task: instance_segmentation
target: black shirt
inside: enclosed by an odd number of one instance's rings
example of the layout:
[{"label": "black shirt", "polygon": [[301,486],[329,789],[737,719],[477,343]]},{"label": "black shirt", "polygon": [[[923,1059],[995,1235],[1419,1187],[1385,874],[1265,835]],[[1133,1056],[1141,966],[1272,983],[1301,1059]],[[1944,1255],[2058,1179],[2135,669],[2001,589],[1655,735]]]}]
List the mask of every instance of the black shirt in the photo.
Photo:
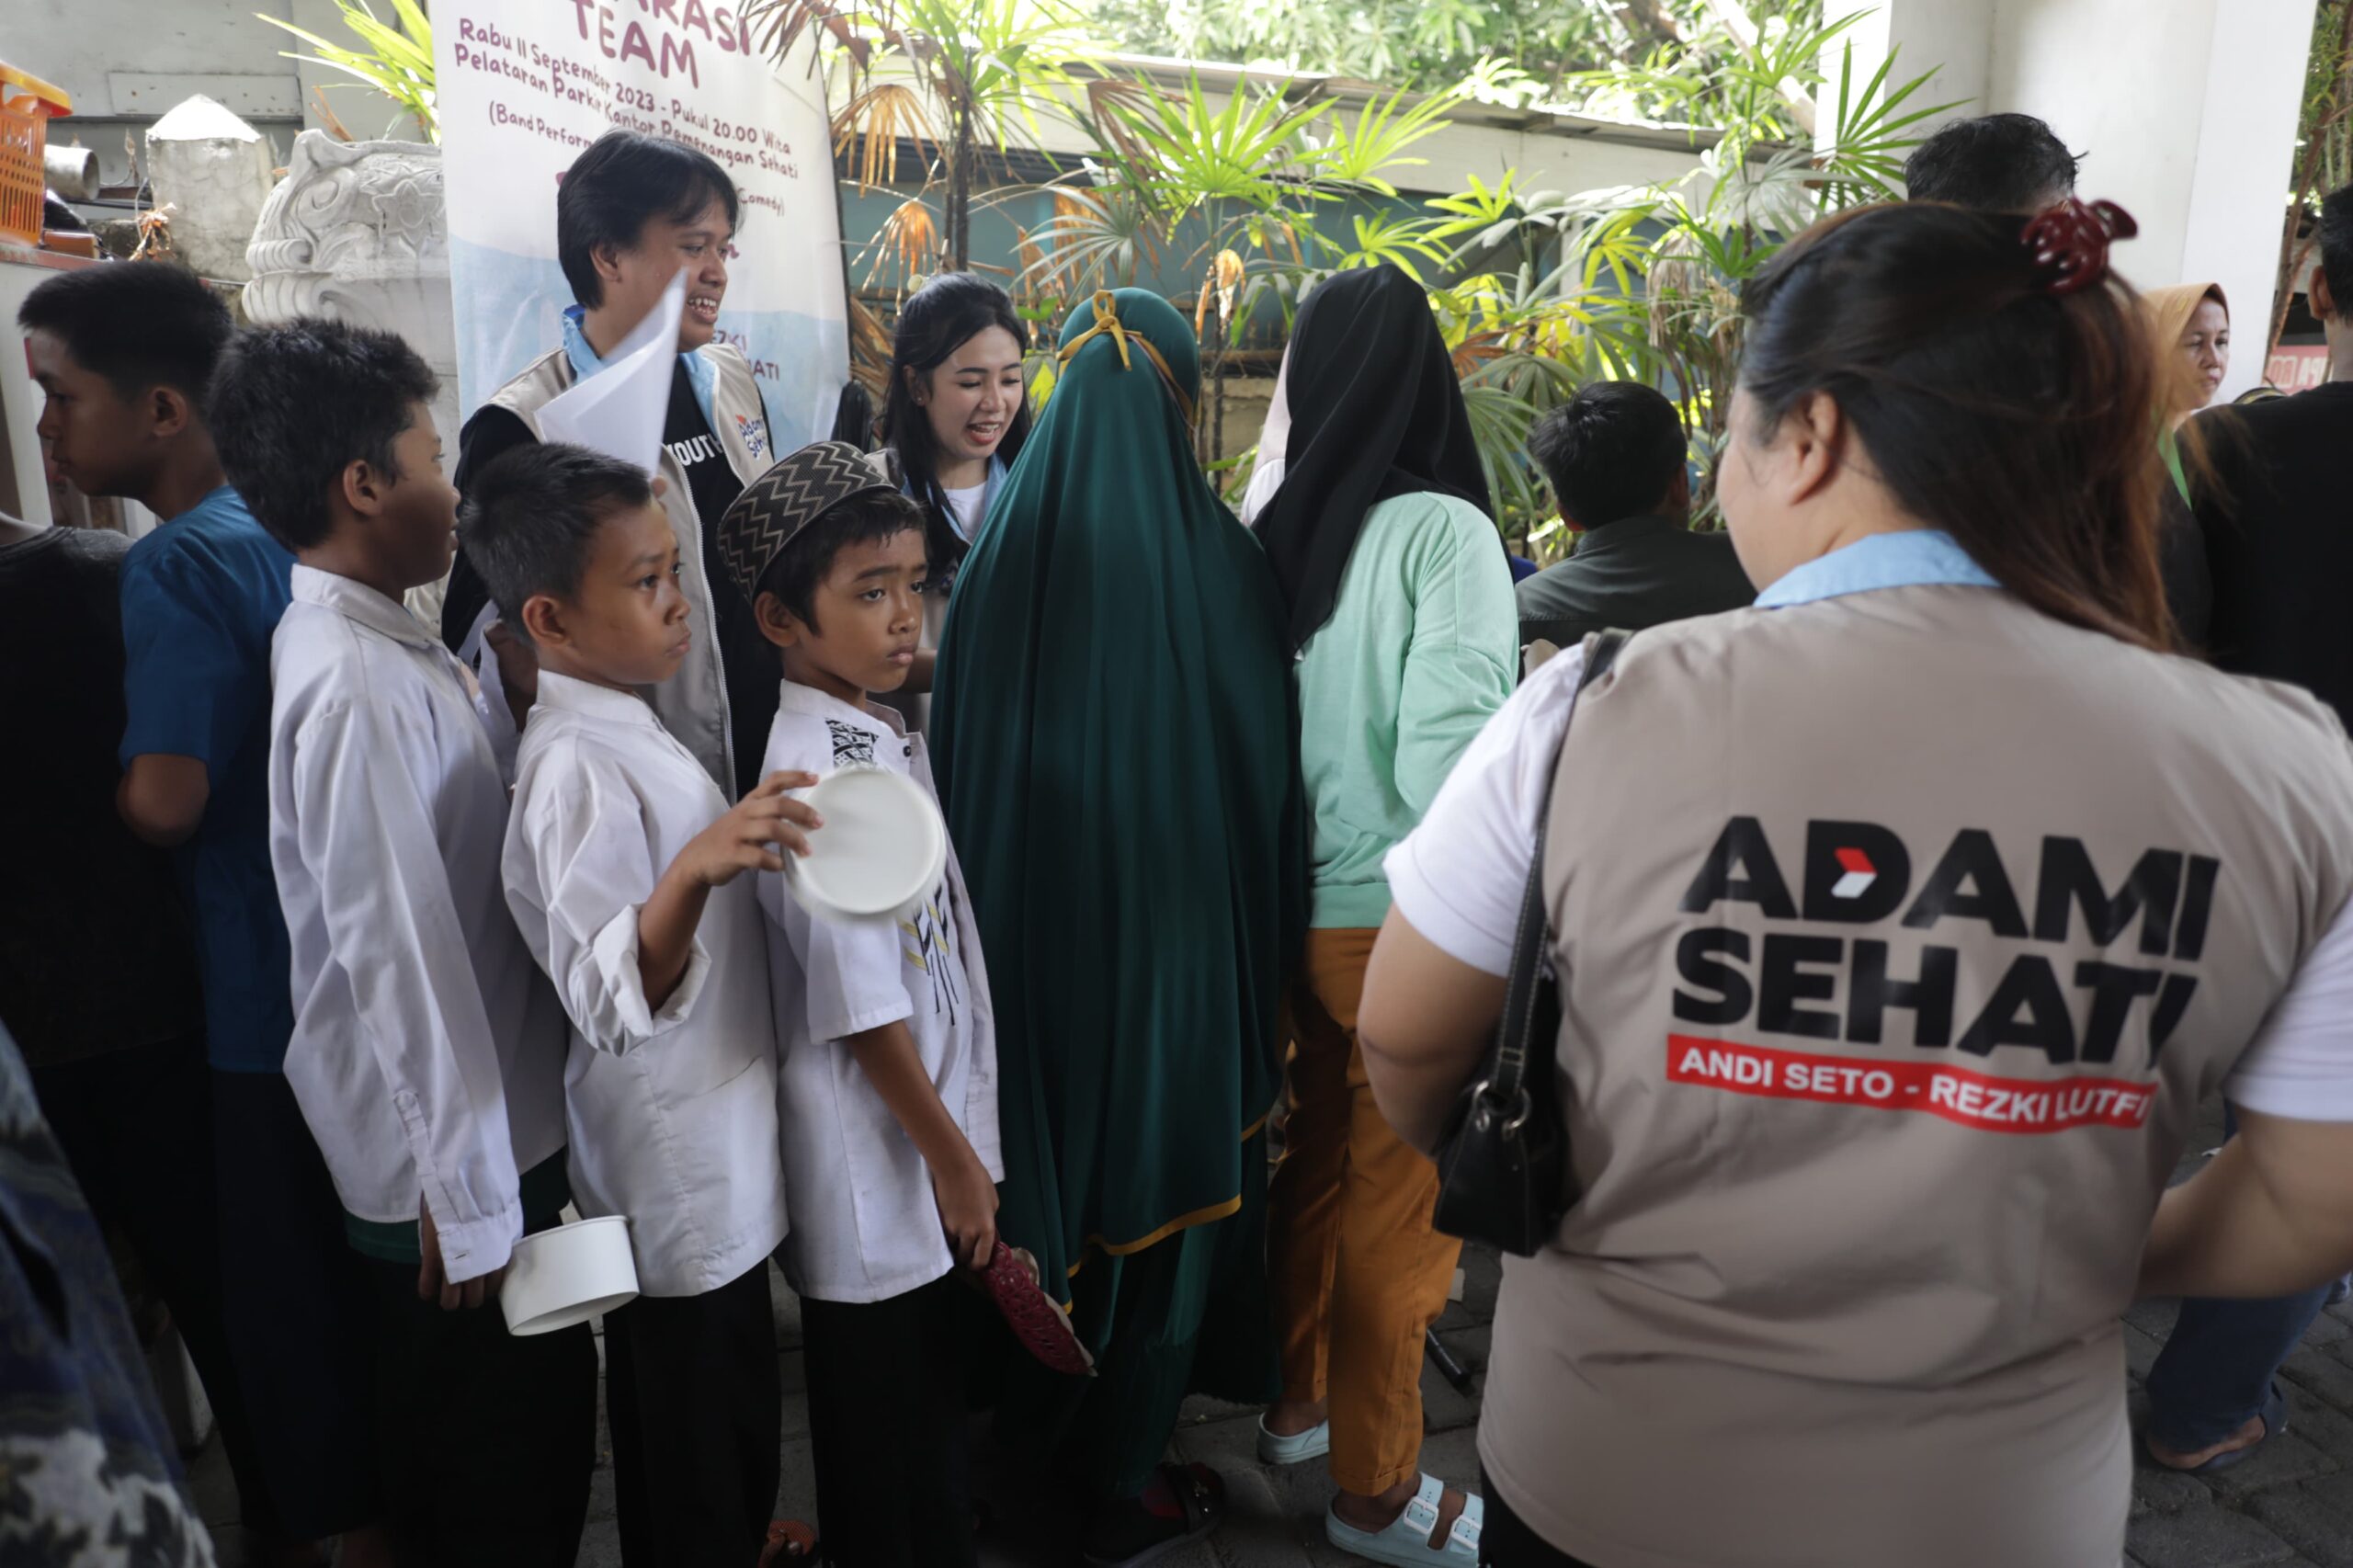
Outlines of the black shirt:
[{"label": "black shirt", "polygon": [[2215,469],[2214,483],[2200,487],[2196,504],[2211,577],[2212,609],[2209,642],[2215,664],[2229,671],[2290,681],[2308,688],[2353,723],[2353,619],[2347,614],[2347,590],[2353,590],[2353,487],[2347,484],[2345,453],[2353,448],[2353,383],[2331,383],[2279,400],[2210,412],[2198,419]]},{"label": "black shirt", "polygon": [[51,1066],[128,1047],[201,1035],[201,1015],[192,938],[168,858],[134,838],[117,814],[118,748],[126,726],[123,642],[117,585],[128,539],[104,530],[58,528],[0,547],[0,731],[10,737],[10,759],[0,770],[0,818],[13,824],[8,851],[0,860],[0,1015],[32,1066]]},{"label": "black shirt", "polygon": [[[697,638],[716,636],[729,704],[737,794],[755,787],[780,696],[780,667],[777,650],[761,635],[748,602],[725,570],[718,541],[720,522],[744,485],[705,419],[682,361],[674,373],[663,439],[665,449],[684,472],[700,528],[704,574],[717,619],[717,627],[695,626]],[[479,410],[463,426],[454,483],[463,495],[473,477],[499,454],[534,438],[529,426],[513,411],[493,404]],[[487,591],[460,549],[444,598],[441,637],[453,652],[460,646],[487,600]]]},{"label": "black shirt", "polygon": [[2168,472],[2161,481],[2158,533],[2160,567],[2167,608],[2188,651],[2203,651],[2210,640],[2212,596],[2210,570],[2200,524]]},{"label": "black shirt", "polygon": [[[494,403],[478,410],[461,427],[459,456],[452,480],[461,497],[471,494],[474,479],[500,454],[537,439],[518,415]],[[454,556],[442,606],[441,636],[452,653],[459,653],[488,600],[487,587],[472,565],[460,542]]]},{"label": "black shirt", "polygon": [[1673,518],[1647,516],[1626,518],[1586,532],[1573,556],[1520,583],[1515,589],[1522,645],[1540,638],[1566,649],[1591,632],[1611,628],[1636,631],[1674,620],[1744,608],[1756,595],[1725,534],[1695,534]]}]

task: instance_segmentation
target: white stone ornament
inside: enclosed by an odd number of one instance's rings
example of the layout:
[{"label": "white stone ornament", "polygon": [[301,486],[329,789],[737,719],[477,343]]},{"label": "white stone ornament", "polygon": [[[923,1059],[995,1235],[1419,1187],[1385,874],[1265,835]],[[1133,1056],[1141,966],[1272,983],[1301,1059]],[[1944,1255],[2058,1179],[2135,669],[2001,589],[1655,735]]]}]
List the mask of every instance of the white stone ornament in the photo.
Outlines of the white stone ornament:
[{"label": "white stone ornament", "polygon": [[274,184],[275,154],[267,138],[214,99],[199,95],[188,98],[161,118],[146,133],[149,173],[155,206],[172,208],[171,234],[174,249],[199,276],[232,281],[247,279],[246,241]]}]

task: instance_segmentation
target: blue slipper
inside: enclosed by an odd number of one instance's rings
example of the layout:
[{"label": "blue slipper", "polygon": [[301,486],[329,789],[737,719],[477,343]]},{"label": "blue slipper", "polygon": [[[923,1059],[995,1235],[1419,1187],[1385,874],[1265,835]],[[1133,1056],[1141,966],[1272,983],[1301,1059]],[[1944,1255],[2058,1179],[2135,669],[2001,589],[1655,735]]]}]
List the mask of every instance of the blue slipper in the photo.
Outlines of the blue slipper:
[{"label": "blue slipper", "polygon": [[[2272,1384],[2259,1414],[2264,1428],[2263,1436],[2243,1448],[2219,1454],[2197,1466],[2185,1468],[2166,1465],[2151,1452],[2149,1457],[2158,1469],[2175,1473],[2197,1476],[2209,1475],[2229,1469],[2254,1456],[2268,1440],[2287,1431],[2286,1404],[2283,1392],[2276,1381]],[[2143,1449],[2147,1450],[2147,1437],[2144,1432],[2143,1438]]]},{"label": "blue slipper", "polygon": [[1428,1540],[1439,1519],[1445,1483],[1425,1472],[1416,1495],[1384,1530],[1370,1533],[1345,1524],[1336,1513],[1326,1512],[1326,1539],[1336,1547],[1358,1556],[1398,1568],[1477,1568],[1484,1503],[1477,1494],[1468,1494],[1463,1511],[1451,1525],[1442,1547],[1433,1551]]},{"label": "blue slipper", "polygon": [[1261,1462],[1270,1465],[1290,1465],[1328,1455],[1330,1445],[1329,1423],[1325,1421],[1298,1434],[1279,1437],[1268,1430],[1262,1415],[1257,1435],[1257,1453]]}]

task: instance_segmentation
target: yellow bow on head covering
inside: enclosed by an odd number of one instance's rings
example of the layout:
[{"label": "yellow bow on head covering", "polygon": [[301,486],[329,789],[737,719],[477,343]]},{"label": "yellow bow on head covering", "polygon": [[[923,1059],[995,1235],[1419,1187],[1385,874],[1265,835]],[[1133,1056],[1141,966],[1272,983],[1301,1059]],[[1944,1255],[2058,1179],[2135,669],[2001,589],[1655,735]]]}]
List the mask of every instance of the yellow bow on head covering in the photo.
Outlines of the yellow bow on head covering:
[{"label": "yellow bow on head covering", "polygon": [[1116,296],[1108,290],[1098,290],[1093,296],[1094,324],[1067,344],[1061,351],[1058,362],[1066,367],[1088,342],[1108,333],[1118,349],[1123,370],[1133,368],[1129,347],[1131,342],[1145,353],[1176,403],[1188,430],[1196,422],[1195,402],[1182,391],[1160,350],[1141,332],[1131,334],[1118,315]]}]

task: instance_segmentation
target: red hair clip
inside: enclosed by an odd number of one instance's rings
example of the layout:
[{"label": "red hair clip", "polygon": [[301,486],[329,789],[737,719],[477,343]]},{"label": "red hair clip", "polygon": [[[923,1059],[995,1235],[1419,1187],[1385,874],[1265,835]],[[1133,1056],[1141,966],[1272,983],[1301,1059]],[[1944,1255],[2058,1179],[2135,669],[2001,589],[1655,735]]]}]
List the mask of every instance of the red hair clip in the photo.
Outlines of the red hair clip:
[{"label": "red hair clip", "polygon": [[2114,240],[2133,237],[2138,226],[2131,215],[2112,201],[2101,200],[2087,204],[2072,197],[2029,221],[2020,235],[2036,266],[2047,272],[2042,290],[2052,297],[2062,297],[2097,284],[2109,275],[2109,249]]}]

